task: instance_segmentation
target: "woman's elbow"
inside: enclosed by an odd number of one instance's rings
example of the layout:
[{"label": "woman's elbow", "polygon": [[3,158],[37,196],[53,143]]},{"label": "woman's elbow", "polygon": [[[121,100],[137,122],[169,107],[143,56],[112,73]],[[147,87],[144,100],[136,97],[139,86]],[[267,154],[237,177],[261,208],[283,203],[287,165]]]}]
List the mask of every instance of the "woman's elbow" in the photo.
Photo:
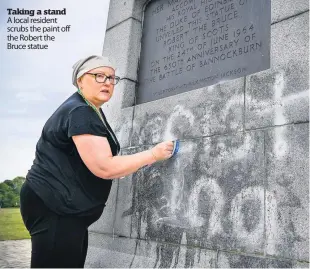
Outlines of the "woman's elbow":
[{"label": "woman's elbow", "polygon": [[116,177],[111,173],[107,172],[103,172],[103,174],[102,172],[100,178],[110,180],[110,179],[114,179]]},{"label": "woman's elbow", "polygon": [[114,179],[115,177],[115,173],[111,167],[107,165],[108,166],[100,166],[96,174],[96,176],[101,178],[104,179]]},{"label": "woman's elbow", "polygon": [[112,179],[114,178],[112,173],[106,170],[96,169],[89,169],[93,175],[94,175],[99,178],[106,179]]}]

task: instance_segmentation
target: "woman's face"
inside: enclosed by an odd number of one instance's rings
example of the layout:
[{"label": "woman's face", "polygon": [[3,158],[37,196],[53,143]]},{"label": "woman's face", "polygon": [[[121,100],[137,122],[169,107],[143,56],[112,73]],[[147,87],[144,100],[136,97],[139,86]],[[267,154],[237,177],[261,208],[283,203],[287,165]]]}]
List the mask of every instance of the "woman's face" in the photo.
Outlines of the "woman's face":
[{"label": "woman's face", "polygon": [[[84,96],[96,105],[100,106],[104,103],[108,102],[112,96],[114,91],[113,78],[115,75],[115,70],[110,67],[98,67],[87,72],[78,80],[78,84]],[[110,77],[104,81],[105,76]],[[97,77],[96,79],[95,74]]]}]

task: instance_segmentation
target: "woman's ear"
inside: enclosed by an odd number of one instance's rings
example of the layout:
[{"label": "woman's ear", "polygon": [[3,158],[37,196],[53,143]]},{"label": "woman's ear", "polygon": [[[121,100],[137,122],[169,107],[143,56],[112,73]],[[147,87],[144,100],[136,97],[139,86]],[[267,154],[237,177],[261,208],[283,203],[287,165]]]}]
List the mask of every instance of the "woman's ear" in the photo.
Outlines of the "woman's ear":
[{"label": "woman's ear", "polygon": [[81,77],[77,79],[77,82],[79,89],[82,89],[82,83],[83,85],[82,80],[82,78]]}]

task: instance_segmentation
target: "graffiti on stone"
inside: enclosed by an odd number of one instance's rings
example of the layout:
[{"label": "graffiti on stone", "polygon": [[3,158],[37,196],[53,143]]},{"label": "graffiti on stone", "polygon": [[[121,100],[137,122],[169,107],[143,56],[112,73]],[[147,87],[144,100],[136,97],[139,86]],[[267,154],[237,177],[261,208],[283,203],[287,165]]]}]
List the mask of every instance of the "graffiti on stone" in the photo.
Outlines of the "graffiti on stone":
[{"label": "graffiti on stone", "polygon": [[184,107],[184,106],[180,105],[176,105],[174,108],[167,121],[166,130],[164,136],[164,140],[174,140],[182,136],[184,138],[188,138],[191,132],[192,126],[193,128],[195,118],[191,110]]},{"label": "graffiti on stone", "polygon": [[[162,134],[164,131],[165,124],[166,120],[164,116],[159,113],[151,113],[153,114],[146,113],[144,116],[143,121],[139,124],[142,124],[143,128],[140,128],[138,132],[135,134],[134,138],[134,142],[138,144],[151,144],[158,143],[162,138]],[[137,128],[134,124],[133,129]]]},{"label": "graffiti on stone", "polygon": [[187,95],[184,95],[182,100],[175,101],[171,100],[167,103],[159,107],[157,103],[147,106],[137,106],[135,110],[135,115],[133,124],[132,145],[145,145],[154,144],[166,140],[175,139],[179,139],[183,140],[198,137],[224,133],[241,130],[243,123],[243,106],[244,102],[243,93],[243,89],[244,81],[241,79],[236,81],[225,84],[219,84],[215,86],[210,86],[207,91],[202,91],[197,93],[192,100],[188,100]]},{"label": "graffiti on stone", "polygon": [[[176,244],[176,248],[166,248],[159,244],[157,251],[157,267],[172,266],[175,261],[170,257],[176,257],[180,250],[178,246],[182,244],[210,248],[239,249],[255,253],[261,253],[266,252],[271,255],[279,254],[278,250],[281,245],[293,248],[296,242],[303,242],[307,239],[299,233],[293,219],[289,216],[297,208],[303,208],[303,202],[290,187],[293,183],[293,179],[285,166],[285,160],[294,147],[300,147],[296,143],[292,145],[290,136],[286,127],[275,127],[272,131],[266,132],[257,130],[253,132],[239,133],[232,135],[208,137],[182,141],[180,152],[176,157],[164,163],[142,169],[133,175],[133,196],[131,212],[132,220],[132,229],[136,231],[137,238],[148,239],[160,242],[168,242]],[[208,113],[197,115],[197,110],[177,104],[168,116],[158,115],[161,120],[156,126],[161,130],[161,139],[176,139],[183,129],[189,128],[200,122],[200,117],[208,118]],[[263,110],[262,114],[274,112],[274,124],[284,124],[286,107],[280,104],[283,100],[289,102],[303,97],[303,93],[291,95],[282,98],[285,84],[282,73],[277,73],[273,82],[275,101],[280,102],[278,107],[274,109]],[[265,182],[265,154],[274,156],[273,161],[282,167],[284,175],[275,177],[276,182],[281,188],[281,196],[273,188],[269,189]],[[229,116],[229,109],[239,102],[234,98],[230,98],[226,105],[227,111],[222,114],[224,118]],[[194,264],[194,255],[188,253],[186,264]],[[278,225],[282,225],[281,229],[287,229],[288,233],[280,234]],[[256,106],[264,106],[261,102],[257,100]],[[145,124],[139,131],[143,133]],[[280,197],[288,197],[286,201]],[[286,208],[284,212],[280,212],[282,208]],[[157,143],[160,136],[156,135]],[[264,152],[267,144],[267,153]],[[151,112],[148,117],[153,117]]]}]

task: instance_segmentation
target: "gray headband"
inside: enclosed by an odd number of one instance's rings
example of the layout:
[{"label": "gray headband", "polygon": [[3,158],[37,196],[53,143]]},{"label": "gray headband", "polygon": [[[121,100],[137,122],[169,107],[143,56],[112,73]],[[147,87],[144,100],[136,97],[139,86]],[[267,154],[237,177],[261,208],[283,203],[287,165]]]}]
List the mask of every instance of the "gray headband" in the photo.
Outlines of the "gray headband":
[{"label": "gray headband", "polygon": [[113,68],[115,70],[112,63],[111,62],[108,57],[102,56],[93,55],[88,57],[87,57],[76,62],[73,66],[72,81],[73,85],[77,87],[78,89],[77,79],[90,70],[94,69],[99,67],[106,66]]}]

